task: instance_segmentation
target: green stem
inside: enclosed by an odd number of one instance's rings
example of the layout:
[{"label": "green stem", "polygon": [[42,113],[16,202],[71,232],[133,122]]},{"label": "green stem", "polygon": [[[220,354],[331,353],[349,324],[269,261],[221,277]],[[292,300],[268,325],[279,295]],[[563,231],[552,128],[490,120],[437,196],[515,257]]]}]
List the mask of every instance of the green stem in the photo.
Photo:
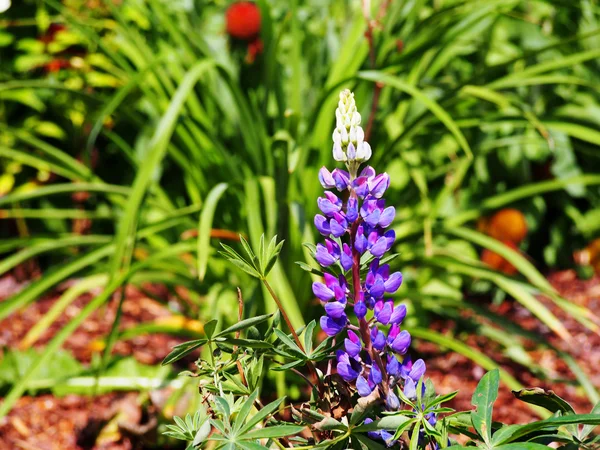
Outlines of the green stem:
[{"label": "green stem", "polygon": [[[276,294],[264,276],[261,280],[269,292],[271,296],[275,302],[289,329],[296,343],[303,353],[306,354],[304,347],[291,322],[288,315],[285,310],[281,302]],[[318,388],[319,393],[324,393],[325,391],[323,384],[319,377],[315,367],[311,360],[306,361],[308,369],[311,373]]]}]

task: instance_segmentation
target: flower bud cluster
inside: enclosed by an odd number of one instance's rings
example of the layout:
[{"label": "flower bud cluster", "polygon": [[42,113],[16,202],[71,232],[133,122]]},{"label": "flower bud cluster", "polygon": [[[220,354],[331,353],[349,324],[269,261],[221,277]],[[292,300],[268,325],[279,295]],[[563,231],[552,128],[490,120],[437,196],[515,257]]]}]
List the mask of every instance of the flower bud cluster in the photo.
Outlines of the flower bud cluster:
[{"label": "flower bud cluster", "polygon": [[[360,162],[370,158],[371,150],[364,138],[353,96],[349,91],[343,91],[336,112],[337,126],[334,135],[334,158],[346,162],[349,171],[335,169],[331,172],[323,166],[318,174],[325,193],[317,202],[320,213],[314,217],[314,225],[325,240],[317,245],[314,258],[325,269],[324,282],[313,282],[313,293],[324,305],[325,315],[320,318],[320,326],[326,334],[344,339],[343,349],[337,352],[337,373],[363,397],[375,395],[382,399],[388,411],[400,410],[403,405],[398,397],[398,388],[409,398],[416,398],[416,388],[419,380],[425,374],[425,362],[420,359],[413,363],[407,353],[411,343],[410,333],[400,327],[406,315],[406,305],[395,305],[389,295],[394,294],[402,284],[402,274],[392,270],[381,260],[394,244],[395,232],[390,227],[395,215],[395,207],[386,205],[384,195],[390,184],[390,176],[386,173],[377,174],[369,165],[358,174]],[[377,437],[384,439],[389,446],[388,437],[377,431]]]},{"label": "flower bud cluster", "polygon": [[340,98],[336,112],[336,127],[332,136],[334,144],[333,147],[333,156],[336,161],[345,162],[351,174],[355,175],[358,167],[361,163],[370,159],[372,152],[370,145],[364,139],[364,131],[360,125],[362,116],[358,113],[353,94],[349,90],[345,90],[340,93]]}]

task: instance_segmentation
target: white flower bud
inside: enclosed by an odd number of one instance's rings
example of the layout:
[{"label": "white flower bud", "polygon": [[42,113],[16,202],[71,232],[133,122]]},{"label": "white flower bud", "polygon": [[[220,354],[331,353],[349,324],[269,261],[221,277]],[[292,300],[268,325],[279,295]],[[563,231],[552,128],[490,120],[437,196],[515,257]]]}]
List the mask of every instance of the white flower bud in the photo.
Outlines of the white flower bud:
[{"label": "white flower bud", "polygon": [[356,155],[356,159],[362,162],[369,160],[372,154],[372,151],[370,146],[367,141],[363,141],[361,145],[358,148]]},{"label": "white flower bud", "polygon": [[350,161],[352,161],[356,159],[356,149],[353,143],[351,141],[348,145],[347,150],[347,159]]},{"label": "white flower bud", "polygon": [[356,140],[357,148],[360,144],[361,145],[364,140],[364,132],[362,128],[363,127],[357,126],[356,129]]},{"label": "white flower bud", "polygon": [[335,128],[332,135],[333,142],[336,144],[341,145],[341,137],[340,132],[338,128]]},{"label": "white flower bud", "polygon": [[353,112],[351,119],[351,124],[352,126],[356,126],[360,125],[361,121],[361,117],[360,113],[356,112]]},{"label": "white flower bud", "polygon": [[334,144],[333,149],[333,156],[336,161],[344,162],[348,160],[347,159],[346,155],[343,151],[341,145],[337,144]]},{"label": "white flower bud", "polygon": [[341,141],[343,145],[347,145],[349,141],[349,138],[348,133],[345,127],[344,127],[340,130],[341,132]]}]

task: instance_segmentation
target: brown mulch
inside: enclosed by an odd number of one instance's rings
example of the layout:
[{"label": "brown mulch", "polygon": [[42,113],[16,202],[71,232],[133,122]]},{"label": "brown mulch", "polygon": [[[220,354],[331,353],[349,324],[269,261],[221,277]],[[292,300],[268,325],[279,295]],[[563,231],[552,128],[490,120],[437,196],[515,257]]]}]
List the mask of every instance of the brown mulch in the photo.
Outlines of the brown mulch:
[{"label": "brown mulch", "polygon": [[[130,436],[121,427],[124,413],[130,428],[139,427],[143,409],[138,404],[137,393],[112,393],[93,397],[70,395],[60,398],[47,394],[33,397],[25,396],[20,399],[7,417],[0,419],[0,450],[30,449],[43,450],[107,449],[116,450],[154,448],[144,443],[144,437]],[[103,350],[101,342],[109,333],[116,316],[119,299],[115,295],[107,305],[92,313],[64,343],[63,348],[70,351],[80,362],[89,363],[94,353],[98,356]],[[56,301],[60,293],[54,292],[33,303],[23,310],[15,313],[0,322],[0,348],[19,348],[20,343],[32,326],[44,316]],[[163,334],[140,335],[132,339],[118,342],[112,353],[116,355],[131,355],[143,364],[159,364],[174,346],[187,339]],[[120,329],[124,330],[138,324],[174,316],[163,304],[132,287],[127,287],[123,304]],[[35,343],[33,348],[41,348],[85,306],[100,291],[93,291],[78,297]],[[0,278],[0,302],[24,287],[11,277]],[[166,302],[169,296],[165,289],[151,285],[144,288],[154,297]],[[114,417],[119,418],[119,424],[114,426],[112,434],[98,438],[98,433],[107,434],[103,427]],[[75,282],[60,287],[64,290]]]},{"label": "brown mulch", "polygon": [[[77,450],[82,449],[127,449],[150,448],[138,437],[121,433],[103,436],[104,440],[94,446],[98,428],[116,415],[126,413],[133,425],[142,421],[136,393],[113,393],[91,398],[73,395],[60,398],[49,395],[21,398],[8,416],[0,421],[0,450],[27,449]],[[500,349],[481,336],[464,334],[453,321],[439,320],[431,325],[437,332],[458,335],[470,345],[489,355],[493,353],[508,371],[526,387],[538,386],[552,389],[572,404],[577,412],[588,412],[591,405],[581,390],[570,383],[574,378],[564,363],[549,350],[537,350],[531,354],[553,377],[567,380],[560,382],[538,379],[525,368],[500,355]],[[573,354],[595,386],[600,386],[600,351],[591,351],[600,348],[600,337],[581,326],[546,299],[544,303],[561,319],[573,337],[569,343],[560,340],[525,309],[510,299],[492,310],[507,317],[556,346]],[[427,374],[434,382],[439,393],[447,393],[459,389],[459,394],[449,405],[458,410],[471,410],[471,394],[485,371],[463,356],[450,352],[444,353],[436,346],[420,341],[417,351],[427,362]],[[89,362],[93,353],[99,351],[92,343],[106,336],[114,320],[118,301],[114,298],[107,306],[91,315],[63,345],[80,361]],[[54,293],[43,298],[0,322],[0,347],[17,347],[27,332],[52,306],[58,295]],[[549,280],[561,294],[574,303],[596,311],[600,300],[600,277],[585,281],[578,280],[574,271],[563,271],[550,276]],[[155,334],[117,343],[116,354],[132,355],[141,362],[148,364],[158,363],[178,343],[184,340],[165,335]],[[121,328],[170,316],[171,312],[161,303],[132,288],[128,288],[124,302]],[[535,414],[522,403],[515,399],[508,388],[502,385],[493,418],[508,423],[521,423],[535,420]],[[36,342],[35,347],[41,347],[89,301],[96,292],[82,296],[72,303],[63,316]],[[14,281],[3,278],[0,282],[0,301],[23,287]],[[153,296],[167,302],[169,295],[163,288],[150,286]]]},{"label": "brown mulch", "polygon": [[[494,358],[515,378],[525,387],[541,387],[555,392],[570,403],[577,413],[588,413],[593,406],[562,359],[549,349],[535,349],[532,343],[525,341],[525,345],[533,359],[551,375],[552,379],[542,379],[535,376],[526,368],[501,355],[501,349],[494,343],[481,336],[469,335],[456,328],[453,321],[435,321],[432,328],[443,334],[458,335],[471,346],[476,348],[486,355],[494,354]],[[595,387],[600,389],[600,336],[584,327],[547,298],[541,297],[542,303],[558,317],[572,336],[568,343],[561,339],[544,325],[525,308],[513,300],[507,300],[497,307],[491,307],[492,311],[502,315],[561,350],[570,352]],[[445,394],[459,389],[458,395],[447,405],[459,411],[470,410],[472,393],[485,371],[466,357],[452,352],[441,353],[438,347],[422,341],[419,346],[419,353],[427,363],[427,374],[433,381],[439,393]],[[587,280],[580,280],[572,269],[551,274],[548,279],[561,295],[573,304],[586,307],[593,312],[598,310],[600,299],[600,275]],[[501,384],[498,399],[495,404],[494,419],[504,423],[526,423],[539,418],[526,404],[516,399],[508,388]]]}]

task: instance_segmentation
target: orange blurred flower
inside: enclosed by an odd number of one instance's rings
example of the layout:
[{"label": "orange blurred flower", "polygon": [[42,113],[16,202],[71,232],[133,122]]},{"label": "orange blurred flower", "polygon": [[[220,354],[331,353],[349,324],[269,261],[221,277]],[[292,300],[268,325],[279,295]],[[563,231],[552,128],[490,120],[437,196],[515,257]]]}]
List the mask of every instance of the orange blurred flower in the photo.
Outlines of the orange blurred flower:
[{"label": "orange blurred flower", "polygon": [[254,41],[261,29],[261,20],[260,11],[255,3],[246,1],[241,1],[233,4],[229,7],[226,13],[226,29],[228,34],[234,38],[247,41]]}]

